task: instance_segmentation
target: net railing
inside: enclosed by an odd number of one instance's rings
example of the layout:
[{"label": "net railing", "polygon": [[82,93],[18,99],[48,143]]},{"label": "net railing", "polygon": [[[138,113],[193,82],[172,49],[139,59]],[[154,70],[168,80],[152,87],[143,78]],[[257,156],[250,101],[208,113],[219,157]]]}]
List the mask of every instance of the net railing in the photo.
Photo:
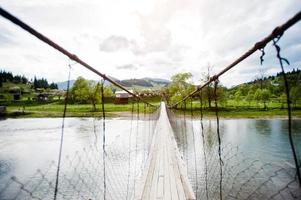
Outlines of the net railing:
[{"label": "net railing", "polygon": [[[149,154],[150,146],[150,142],[152,139],[155,125],[159,114],[159,110],[149,114],[143,113],[132,113],[129,119],[123,121],[128,124],[126,130],[129,130],[107,144],[105,154],[102,148],[102,119],[94,118],[94,130],[91,134],[96,133],[95,138],[84,148],[62,157],[62,163],[60,168],[59,183],[56,199],[104,199],[104,191],[106,191],[105,199],[131,199],[135,192],[135,185],[141,174]],[[6,200],[13,199],[53,199],[55,188],[56,175],[57,165],[55,161],[49,162],[49,166],[39,169],[37,169],[35,173],[26,177],[20,177],[12,175],[8,177],[2,177],[0,188],[0,199]],[[104,181],[103,170],[104,168],[103,155],[105,160],[105,169],[106,177]],[[115,120],[109,118],[106,123],[111,123]],[[104,189],[104,182],[106,185]]]},{"label": "net railing", "polygon": [[[222,176],[220,172],[220,161],[218,153],[218,140],[216,132],[216,124],[215,120],[208,118],[201,120],[196,117],[192,118],[189,112],[168,110],[169,118],[172,125],[179,149],[183,159],[186,163],[188,175],[194,190],[197,199],[222,199],[239,199],[301,199],[301,193],[300,187],[296,177],[296,173],[293,162],[283,161],[276,161],[262,159],[262,157],[256,156],[256,152],[251,154],[244,150],[241,145],[232,143],[228,141],[221,144]],[[220,126],[222,141],[224,137],[223,133],[227,126],[222,122]],[[202,131],[201,124],[204,127]],[[261,153],[258,150],[257,154]]]}]

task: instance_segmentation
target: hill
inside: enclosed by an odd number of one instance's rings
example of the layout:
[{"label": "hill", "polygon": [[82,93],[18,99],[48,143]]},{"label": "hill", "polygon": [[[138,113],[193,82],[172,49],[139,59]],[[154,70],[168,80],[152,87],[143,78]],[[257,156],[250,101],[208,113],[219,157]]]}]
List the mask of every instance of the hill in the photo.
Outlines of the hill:
[{"label": "hill", "polygon": [[[277,73],[276,75],[263,77],[263,79],[256,79],[252,81],[245,83],[240,84],[228,89],[229,94],[235,97],[235,93],[239,91],[240,96],[246,96],[250,94],[256,95],[255,94],[257,89],[264,89],[268,90],[272,98],[278,98],[283,94],[285,90],[283,81],[283,77],[282,73]],[[294,69],[291,71],[286,73],[287,78],[291,94],[294,98],[295,94],[292,91],[296,90],[297,93],[301,93],[301,91],[299,91],[301,80],[301,70],[299,69]]]},{"label": "hill", "polygon": [[[166,87],[170,81],[165,79],[153,78],[147,78],[135,79],[131,79],[119,80],[113,77],[109,77],[118,83],[126,87],[131,88],[146,88],[150,89],[151,88],[159,88]],[[65,82],[57,82],[56,84],[58,85],[58,89],[62,90],[66,90],[67,86],[67,81],[63,81]],[[76,80],[70,80],[70,87],[72,87],[75,81]],[[110,82],[106,81],[104,83],[105,86],[110,86],[111,84]]]}]

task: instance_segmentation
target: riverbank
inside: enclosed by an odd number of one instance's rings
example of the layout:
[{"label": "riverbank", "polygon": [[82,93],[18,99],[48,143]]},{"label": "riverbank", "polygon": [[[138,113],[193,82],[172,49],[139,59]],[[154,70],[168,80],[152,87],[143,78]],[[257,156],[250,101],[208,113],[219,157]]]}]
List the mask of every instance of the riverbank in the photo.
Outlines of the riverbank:
[{"label": "riverbank", "polygon": [[[228,119],[278,119],[276,118],[282,119],[286,119],[287,117],[287,110],[279,109],[274,109],[272,110],[238,110],[224,111],[222,110],[218,112],[218,116],[221,118]],[[216,118],[216,114],[215,111],[203,111],[203,116],[205,119],[208,118]],[[301,110],[293,110],[292,113],[292,117],[295,118],[301,119]],[[198,111],[193,111],[192,118],[200,118],[201,116],[200,112]],[[182,111],[175,111],[174,113],[178,116],[184,117],[184,112]],[[191,111],[187,110],[186,109],[185,116],[191,118]]]},{"label": "riverbank", "polygon": [[[64,105],[60,103],[54,102],[53,103],[43,104],[18,104],[20,105],[12,104],[6,106],[6,113],[1,115],[2,117],[11,118],[28,118],[59,117],[63,116]],[[142,103],[139,103],[139,108],[137,103],[132,105],[132,104],[117,105],[112,103],[105,103],[105,112],[107,117],[128,117],[132,111],[135,113],[139,112],[144,114],[145,113],[153,113],[157,107],[146,106]],[[102,112],[101,105],[96,105],[96,109],[93,108],[91,104],[67,104],[66,117],[95,117],[102,116]],[[154,102],[153,105],[159,106],[159,102]]]},{"label": "riverbank", "polygon": [[[63,115],[64,105],[62,101],[46,102],[41,102],[21,101],[19,102],[13,102],[5,104],[6,114],[2,117],[11,118],[25,118],[62,117]],[[251,106],[247,105],[234,106],[231,104],[225,107],[219,107],[219,111],[218,113],[221,118],[271,118],[287,118],[287,109],[281,108],[281,104],[270,104],[268,108],[264,109],[255,105]],[[120,105],[117,105],[113,103],[104,103],[105,111],[107,117],[112,117],[131,118],[132,116],[131,112],[138,113],[138,108],[141,119],[144,114],[153,113],[157,107],[146,106],[145,104],[139,102],[139,107],[137,103],[133,104],[132,103]],[[98,117],[102,116],[101,108],[100,104],[96,105],[96,111],[91,104],[68,104],[67,107],[66,117]],[[211,108],[204,108],[203,113],[205,118],[215,118],[215,107]],[[194,102],[192,108],[193,112],[192,115],[196,118],[200,118],[200,110],[198,102]],[[300,106],[292,109],[292,114],[294,118],[301,118],[301,109]],[[172,111],[178,115],[184,115],[183,109],[179,108]],[[190,116],[191,114],[191,109],[189,104],[187,104],[185,115]],[[151,103],[156,106],[160,105],[160,101],[152,101]]]},{"label": "riverbank", "polygon": [[[7,106],[7,113],[2,117],[9,118],[31,118],[62,117],[63,115],[64,105],[56,104],[44,104],[46,105],[25,106]],[[287,118],[287,109],[272,108],[267,110],[254,108],[242,108],[238,109],[234,108],[224,108],[219,110],[218,115],[222,118],[260,118],[264,119],[271,118]],[[66,117],[101,117],[102,113],[99,104],[97,107],[95,112],[89,104],[77,105],[72,104],[67,106]],[[112,117],[131,118],[132,104],[121,105],[109,104],[105,104],[106,117]],[[148,114],[154,112],[156,108],[146,107],[144,112],[144,105],[139,103],[139,109],[140,117],[142,118],[144,114],[148,117]],[[213,108],[209,110],[204,110],[203,112],[204,118],[215,118],[215,112]],[[185,112],[185,114],[183,110],[172,110],[177,115],[185,115],[191,118],[191,112],[189,108]],[[292,110],[292,116],[295,118],[301,118],[301,110],[300,109],[296,110]],[[193,118],[200,118],[200,113],[199,109],[193,109]],[[133,109],[135,116],[138,111],[136,103]],[[156,105],[160,105],[157,102]]]}]

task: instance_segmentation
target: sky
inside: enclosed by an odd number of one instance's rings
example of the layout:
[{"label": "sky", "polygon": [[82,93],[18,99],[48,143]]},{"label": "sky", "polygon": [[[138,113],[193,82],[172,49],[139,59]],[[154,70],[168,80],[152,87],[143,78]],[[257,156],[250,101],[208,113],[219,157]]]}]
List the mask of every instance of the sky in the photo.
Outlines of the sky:
[{"label": "sky", "polygon": [[[170,79],[173,74],[184,72],[190,72],[193,76],[192,82],[199,85],[204,74],[210,65],[212,75],[220,71],[272,31],[276,26],[280,25],[301,10],[301,0],[295,0],[153,0],[25,0],[0,0],[0,6],[79,57],[101,72],[119,79],[150,77]],[[71,73],[73,79],[82,76],[89,79],[98,80],[97,76],[77,64],[71,63],[68,58],[0,16],[0,69],[29,77],[43,77],[55,82],[66,81],[68,74],[68,63],[72,64]],[[270,75],[277,73],[280,69],[275,56],[275,48],[269,43],[265,49],[266,54],[264,64],[260,66],[260,52],[255,53],[219,79],[224,86],[231,86],[244,82],[252,80],[261,74]],[[290,61],[291,65],[286,67],[286,71],[301,67],[301,21],[285,33],[279,42],[282,50],[282,55]]]}]

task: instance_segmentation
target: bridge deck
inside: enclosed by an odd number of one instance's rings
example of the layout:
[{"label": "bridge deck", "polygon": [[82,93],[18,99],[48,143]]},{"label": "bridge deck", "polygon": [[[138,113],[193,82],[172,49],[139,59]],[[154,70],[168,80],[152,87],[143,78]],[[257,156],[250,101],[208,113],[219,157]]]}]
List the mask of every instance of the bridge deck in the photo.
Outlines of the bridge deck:
[{"label": "bridge deck", "polygon": [[164,103],[161,103],[161,110],[159,120],[158,120],[153,139],[149,157],[145,168],[141,178],[137,185],[136,191],[134,197],[135,200],[139,200],[141,199],[145,200],[150,199],[178,200],[191,199],[195,199],[195,195],[189,182],[183,161],[180,157],[179,153],[172,129],[169,121]]}]

